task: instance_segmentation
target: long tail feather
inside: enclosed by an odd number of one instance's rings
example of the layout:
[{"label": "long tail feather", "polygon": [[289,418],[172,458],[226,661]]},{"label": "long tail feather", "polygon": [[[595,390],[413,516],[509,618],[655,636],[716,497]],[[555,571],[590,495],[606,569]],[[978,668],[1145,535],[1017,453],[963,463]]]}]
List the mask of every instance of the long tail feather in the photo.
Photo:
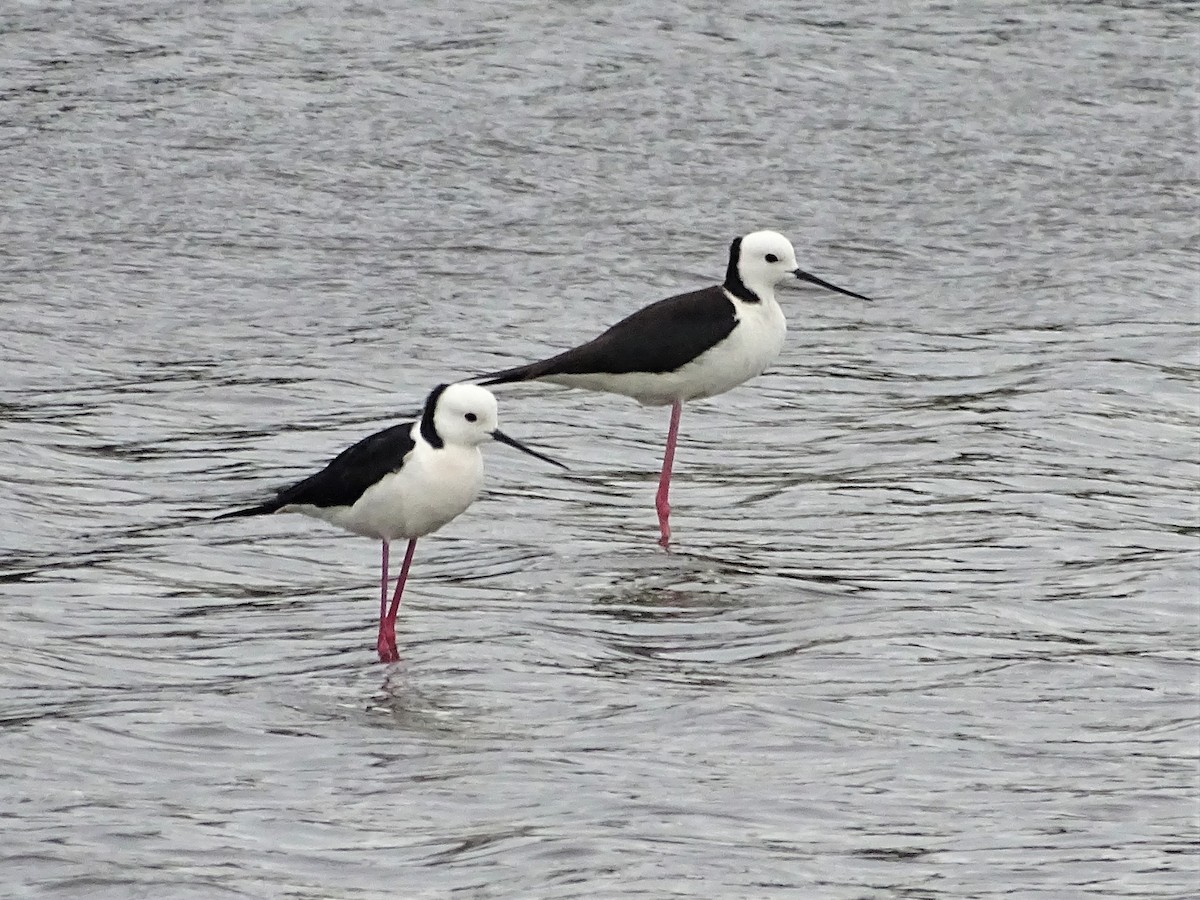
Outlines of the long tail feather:
[{"label": "long tail feather", "polygon": [[264,503],[257,506],[225,512],[214,517],[214,521],[243,517],[248,517],[269,514],[276,512],[281,508],[282,504],[277,500],[273,500]]},{"label": "long tail feather", "polygon": [[543,360],[480,376],[478,383],[484,386],[533,380],[547,374],[549,360]]},{"label": "long tail feather", "polygon": [[483,386],[488,386],[519,381],[524,380],[523,375],[523,370],[527,367],[520,367],[515,369],[492,373],[480,377],[484,379],[477,382]]}]

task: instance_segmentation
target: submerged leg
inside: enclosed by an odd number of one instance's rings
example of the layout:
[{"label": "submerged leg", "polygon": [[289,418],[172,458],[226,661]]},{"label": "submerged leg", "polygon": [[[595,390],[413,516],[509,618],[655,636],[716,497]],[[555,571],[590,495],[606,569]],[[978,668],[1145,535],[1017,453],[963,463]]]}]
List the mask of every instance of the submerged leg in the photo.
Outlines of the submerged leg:
[{"label": "submerged leg", "polygon": [[385,638],[385,626],[389,580],[389,541],[382,541],[381,558],[380,616],[377,643],[377,651],[382,661],[388,653],[388,644]]},{"label": "submerged leg", "polygon": [[381,661],[388,662],[396,662],[399,658],[395,635],[395,622],[398,612],[403,591],[418,539],[412,538],[408,544],[401,570],[383,628],[385,637],[388,643],[388,653],[387,658],[380,654]]},{"label": "submerged leg", "polygon": [[668,500],[670,483],[682,406],[682,400],[673,403],[667,441],[656,499],[656,506],[660,528],[660,536],[659,543],[665,550],[668,546],[671,534],[669,523],[670,505]]}]

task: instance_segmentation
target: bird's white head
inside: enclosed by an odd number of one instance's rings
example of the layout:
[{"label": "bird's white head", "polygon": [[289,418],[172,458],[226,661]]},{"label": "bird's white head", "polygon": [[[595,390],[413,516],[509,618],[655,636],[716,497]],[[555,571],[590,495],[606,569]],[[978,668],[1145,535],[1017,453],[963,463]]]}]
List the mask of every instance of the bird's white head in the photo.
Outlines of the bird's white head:
[{"label": "bird's white head", "polygon": [[475,447],[492,440],[508,445],[529,455],[562,468],[566,466],[528,447],[503,433],[498,427],[498,408],[495,396],[485,388],[475,384],[462,382],[436,387],[428,397],[420,424],[420,434],[428,444],[438,450],[447,445]]},{"label": "bird's white head", "polygon": [[428,442],[436,446],[439,441],[454,445],[474,447],[492,439],[492,434],[498,427],[498,410],[496,398],[490,391],[477,385],[465,383],[456,383],[437,387],[427,400],[421,424],[422,434]]},{"label": "bird's white head", "polygon": [[793,246],[787,238],[775,231],[765,230],[750,233],[734,240],[730,248],[730,257],[725,286],[733,295],[749,302],[772,299],[774,295],[774,286],[783,280],[794,277],[798,267]]},{"label": "bird's white head", "polygon": [[778,232],[764,230],[751,233],[736,239],[731,243],[729,263],[724,288],[736,297],[750,303],[773,299],[775,285],[784,280],[792,278],[868,302],[870,298],[827,282],[799,268],[792,245],[788,239]]}]

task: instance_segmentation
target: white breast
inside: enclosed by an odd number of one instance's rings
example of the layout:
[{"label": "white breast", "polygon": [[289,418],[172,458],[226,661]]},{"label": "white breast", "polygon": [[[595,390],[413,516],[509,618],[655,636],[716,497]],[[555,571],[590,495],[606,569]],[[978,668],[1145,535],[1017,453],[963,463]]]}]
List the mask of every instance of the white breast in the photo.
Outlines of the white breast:
[{"label": "white breast", "polygon": [[419,537],[437,530],[466,510],[479,494],[483,481],[482,457],[478,448],[447,445],[436,450],[421,442],[406,458],[400,471],[389,474],[364,492],[353,506],[328,507],[296,506],[295,511],[324,520],[357,534],[389,541]]},{"label": "white breast", "polygon": [[738,312],[738,324],[730,335],[722,342],[677,371],[675,375],[692,386],[692,391],[678,399],[685,400],[705,398],[723,393],[762,373],[779,356],[786,334],[786,321],[777,302],[771,298],[753,304],[735,301]]}]

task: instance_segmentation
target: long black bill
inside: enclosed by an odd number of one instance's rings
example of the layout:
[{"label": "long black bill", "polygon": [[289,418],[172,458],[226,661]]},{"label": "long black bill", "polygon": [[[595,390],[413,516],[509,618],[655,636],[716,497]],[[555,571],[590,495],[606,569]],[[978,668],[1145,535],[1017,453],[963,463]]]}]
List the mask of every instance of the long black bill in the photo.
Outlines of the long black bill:
[{"label": "long black bill", "polygon": [[799,280],[808,282],[829,290],[848,296],[868,302],[872,302],[870,298],[852,291],[838,287],[815,276],[796,268],[793,273]]},{"label": "long black bill", "polygon": [[493,439],[514,448],[531,456],[566,470],[567,466],[518,442],[497,429],[491,433]]}]

